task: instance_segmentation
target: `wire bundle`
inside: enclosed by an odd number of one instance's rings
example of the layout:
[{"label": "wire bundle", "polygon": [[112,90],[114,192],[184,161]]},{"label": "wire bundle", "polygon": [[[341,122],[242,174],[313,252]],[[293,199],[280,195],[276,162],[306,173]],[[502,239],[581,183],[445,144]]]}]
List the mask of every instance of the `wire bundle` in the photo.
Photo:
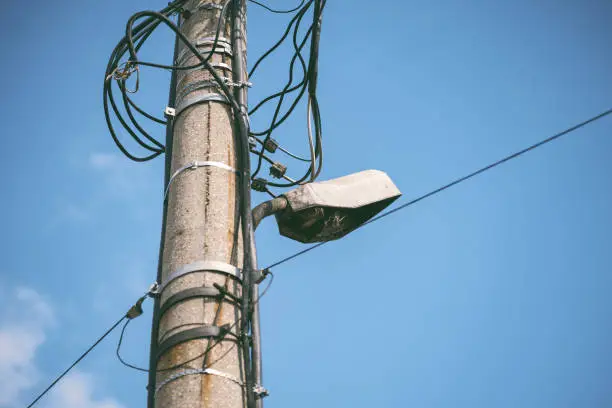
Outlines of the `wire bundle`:
[{"label": "wire bundle", "polygon": [[[219,16],[214,42],[211,50],[206,56],[202,56],[197,49],[179,30],[178,25],[170,19],[175,15],[183,11],[183,6],[188,0],[176,0],[163,9],[157,12],[145,11],[134,14],[128,21],[126,28],[126,34],[117,45],[111,54],[105,73],[103,92],[103,102],[106,122],[112,138],[119,149],[125,156],[134,161],[141,162],[151,160],[165,152],[165,146],[149,134],[138,121],[135,116],[135,112],[156,123],[163,125],[172,125],[169,121],[154,116],[140,108],[129,95],[138,92],[140,79],[140,67],[144,66],[169,70],[188,70],[201,67],[209,70],[225,95],[235,107],[237,106],[234,97],[226,84],[214,71],[208,62],[216,49],[223,21],[228,9],[231,0],[226,0]],[[138,60],[138,52],[153,33],[161,24],[170,28],[185,45],[200,59],[199,63],[189,66],[167,65]],[[149,152],[143,156],[138,156],[129,152],[121,142],[113,126],[110,110],[130,136],[143,148]],[[121,95],[121,99],[127,118],[122,114],[113,94],[113,78]],[[137,75],[136,84],[133,90],[128,89],[127,81],[133,73]],[[144,20],[137,25],[135,21]]]},{"label": "wire bundle", "polygon": [[[258,180],[259,185],[263,184],[263,189],[254,184],[254,188],[260,191],[269,191],[267,187],[285,188],[314,181],[321,172],[323,162],[321,118],[317,95],[318,54],[322,12],[327,0],[302,0],[298,6],[290,10],[275,10],[257,1],[249,0],[273,13],[296,13],[289,22],[281,38],[254,63],[248,75],[250,80],[262,62],[283,44],[291,34],[294,51],[289,67],[289,78],[282,90],[265,98],[249,110],[248,114],[253,115],[266,104],[276,102],[276,107],[269,127],[261,131],[249,131],[251,141],[250,152],[256,155],[256,166],[251,176],[252,180]],[[221,28],[232,0],[225,1],[219,16],[214,42],[211,51],[204,57],[180,32],[176,23],[170,19],[182,11],[187,0],[176,0],[158,12],[139,12],[130,18],[126,27],[126,34],[117,45],[111,54],[105,73],[103,92],[105,119],[113,140],[121,152],[131,160],[139,162],[151,160],[165,152],[165,145],[149,134],[136,118],[137,114],[157,124],[170,125],[169,120],[150,114],[136,104],[130,95],[139,91],[140,67],[144,66],[169,70],[188,70],[200,67],[209,69],[235,110],[238,106],[226,84],[217,77],[208,63],[217,46]],[[189,66],[168,65],[139,61],[137,54],[152,34],[162,23],[170,28],[185,45],[200,59],[199,63]],[[281,146],[271,136],[289,117],[307,93],[307,130],[310,157],[304,158],[294,154]],[[285,175],[286,167],[269,157],[278,150],[299,161],[309,163],[308,168],[301,177],[293,178]],[[132,154],[122,143],[113,125],[112,113],[130,137],[147,152],[143,155]],[[264,161],[270,164],[272,177],[281,178],[286,182],[269,181],[261,178],[257,179]],[[312,21],[307,31],[300,37],[300,26],[307,13],[312,9]],[[134,89],[129,89],[127,82],[133,74],[137,75]],[[283,106],[293,94],[297,94],[284,112]],[[120,95],[117,102],[113,88],[114,81]],[[307,58],[302,54],[310,44]]]},{"label": "wire bundle", "polygon": [[[259,149],[252,147],[251,152],[257,154],[257,165],[251,177],[253,181],[268,186],[283,188],[314,181],[320,173],[323,165],[321,116],[316,93],[317,89],[317,81],[319,46],[322,12],[327,0],[309,0],[301,2],[300,6],[288,11],[272,10],[265,6],[269,11],[277,13],[288,13],[298,10],[294,17],[290,20],[281,38],[256,61],[249,73],[249,78],[253,77],[257,69],[263,61],[282,45],[292,31],[292,41],[294,52],[289,65],[289,78],[282,90],[265,98],[249,110],[249,115],[253,115],[265,104],[276,101],[276,105],[270,125],[267,129],[260,131],[251,131],[250,136],[260,145]],[[310,154],[310,158],[303,158],[292,153],[278,144],[272,137],[273,132],[288,119],[307,92],[307,117],[308,143]],[[302,176],[296,179],[284,175],[286,168],[273,160],[265,153],[275,153],[276,148],[296,160],[309,163],[309,167]],[[257,177],[261,170],[263,161],[272,164],[271,173],[274,177],[286,179],[285,183],[268,181]],[[313,8],[312,21],[304,35],[300,38],[300,25],[310,8]],[[281,114],[283,105],[293,93],[297,93],[287,110]],[[294,84],[294,78],[300,75],[296,73],[296,65],[297,61],[301,70],[301,77],[298,82]],[[307,62],[302,52],[310,41],[310,49]]]}]

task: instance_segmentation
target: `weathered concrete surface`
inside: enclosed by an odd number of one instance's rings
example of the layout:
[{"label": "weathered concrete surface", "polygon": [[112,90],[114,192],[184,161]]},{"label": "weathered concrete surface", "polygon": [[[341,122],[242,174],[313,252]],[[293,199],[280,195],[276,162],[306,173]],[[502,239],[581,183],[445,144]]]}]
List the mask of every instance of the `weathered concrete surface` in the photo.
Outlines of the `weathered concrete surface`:
[{"label": "weathered concrete surface", "polygon": [[[201,260],[212,260],[235,264],[242,252],[238,247],[235,259],[231,259],[235,236],[239,226],[236,222],[236,197],[237,177],[230,171],[213,167],[204,167],[185,171],[173,181],[168,194],[168,206],[163,265],[163,279],[180,266]],[[178,117],[175,123],[171,174],[181,167],[193,161],[219,161],[236,169],[235,140],[233,134],[233,120],[229,106],[216,102],[207,102],[189,108]],[[159,390],[155,402],[155,408],[244,408],[244,394],[241,386],[225,378],[212,375],[188,375],[169,383]],[[159,340],[186,329],[212,324],[218,304],[215,300],[198,298],[186,301],[172,307],[160,318]],[[157,385],[173,374],[188,368],[202,368],[204,359],[201,355],[208,346],[210,340],[202,339],[183,343],[166,352],[158,361]],[[177,292],[197,286],[227,285],[233,293],[240,296],[240,285],[232,278],[214,272],[197,272],[176,279],[164,290],[161,303]],[[210,350],[208,364],[215,369],[244,380],[240,349],[234,338],[230,337]],[[199,10],[183,21],[181,29],[194,44],[200,38],[214,36],[219,10]],[[205,69],[179,72],[177,80],[177,95],[188,84],[212,77]],[[218,325],[228,324],[234,325],[239,317],[239,308],[229,302],[222,302]],[[232,67],[230,56],[216,54],[210,62],[222,62]],[[211,92],[221,93],[219,89],[209,88],[190,93],[190,96]],[[221,34],[230,39],[230,19],[226,19],[226,26]],[[192,0],[187,3],[187,9],[196,10],[200,0]],[[162,371],[166,368],[193,359],[179,369]],[[199,61],[195,56],[185,60],[184,65],[193,65]],[[232,78],[230,70],[218,70],[220,76]],[[225,0],[214,0],[213,3],[221,4]]]}]

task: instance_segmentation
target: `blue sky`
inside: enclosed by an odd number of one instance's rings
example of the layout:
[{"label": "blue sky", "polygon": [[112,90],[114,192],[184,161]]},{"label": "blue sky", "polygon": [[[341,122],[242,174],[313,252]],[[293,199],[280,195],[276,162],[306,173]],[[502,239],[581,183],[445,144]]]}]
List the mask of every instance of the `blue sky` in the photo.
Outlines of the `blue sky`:
[{"label": "blue sky", "polygon": [[[607,118],[534,152],[275,269],[276,282],[262,303],[265,385],[271,392],[267,407],[353,406],[358,407],[608,407],[612,405],[612,298],[609,294],[612,283],[612,183],[612,118]],[[123,34],[125,21],[136,11],[161,8],[167,3],[148,0],[88,2],[55,1],[6,4],[3,11],[0,76],[4,143],[0,165],[4,177],[2,255],[0,287],[0,407],[22,407],[129,307],[155,278],[162,198],[162,159],[146,164],[132,164],[115,149],[104,123],[101,98],[104,69],[111,50]],[[612,100],[611,3],[607,1],[473,1],[385,2],[329,0],[322,31],[319,94],[324,124],[325,180],[372,167],[387,171],[408,200],[611,107]],[[123,368],[114,358],[117,332],[39,405],[49,408],[122,408],[144,406],[146,375]],[[249,6],[250,60],[254,61],[280,34],[288,17],[271,15]],[[285,48],[256,74],[250,98],[255,102],[283,86],[290,53]],[[279,236],[272,221],[266,221],[256,234],[260,261],[264,266],[303,247]],[[123,354],[132,362],[147,365],[150,311],[130,325]],[[148,108],[161,112],[166,104],[168,74],[145,71],[142,100]],[[276,136],[289,147],[305,153],[305,106]],[[143,54],[155,61],[170,60],[172,38],[162,31]],[[253,118],[253,128],[262,129],[272,112],[266,109]]]}]

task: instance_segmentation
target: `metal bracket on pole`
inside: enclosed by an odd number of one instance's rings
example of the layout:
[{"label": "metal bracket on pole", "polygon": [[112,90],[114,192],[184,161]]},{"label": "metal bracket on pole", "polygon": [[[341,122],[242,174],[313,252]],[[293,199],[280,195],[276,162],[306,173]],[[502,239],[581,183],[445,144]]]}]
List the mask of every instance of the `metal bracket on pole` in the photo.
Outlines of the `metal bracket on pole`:
[{"label": "metal bracket on pole", "polygon": [[182,266],[170,274],[159,287],[159,293],[163,293],[163,290],[174,280],[185,275],[198,272],[216,272],[230,276],[231,276],[241,281],[241,270],[235,266],[217,261],[198,261],[193,263]]},{"label": "metal bracket on pole", "polygon": [[176,112],[175,108],[167,106],[164,111],[164,116],[168,118],[174,117],[176,116]]}]

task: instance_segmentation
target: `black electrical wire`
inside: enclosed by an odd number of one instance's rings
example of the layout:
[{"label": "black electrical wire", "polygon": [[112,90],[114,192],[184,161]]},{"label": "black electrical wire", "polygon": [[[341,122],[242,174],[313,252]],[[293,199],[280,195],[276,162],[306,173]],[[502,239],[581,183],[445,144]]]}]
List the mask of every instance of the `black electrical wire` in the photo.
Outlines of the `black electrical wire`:
[{"label": "black electrical wire", "polygon": [[[249,121],[246,115],[247,97],[246,87],[234,87],[237,108],[234,113],[236,123],[239,171],[239,193],[240,225],[243,242],[243,277],[241,299],[241,309],[239,333],[239,341],[242,346],[242,362],[244,366],[246,404],[248,408],[254,408],[258,404],[255,395],[255,385],[261,377],[258,369],[261,356],[259,329],[258,310],[253,309],[253,295],[254,291],[253,278],[254,272],[257,267],[257,260],[254,239],[254,232],[251,208],[250,160],[249,145]],[[233,75],[233,81],[240,84],[247,81],[246,72],[243,56],[246,52],[245,43],[239,34],[241,26],[246,23],[243,19],[245,2],[234,1],[232,32],[232,45],[234,53],[232,57]]]},{"label": "black electrical wire", "polygon": [[[288,150],[279,145],[277,148],[284,153],[298,160],[306,162],[310,162],[311,160],[312,159],[307,159],[294,154]],[[262,140],[254,136],[253,137],[257,143],[261,144],[265,143]],[[253,153],[259,154],[259,152],[255,152]]]},{"label": "black electrical wire", "polygon": [[[289,80],[284,89],[276,93],[265,98],[249,111],[249,115],[253,115],[261,107],[268,102],[279,97],[284,99],[285,96],[301,88],[302,90],[296,100],[295,105],[300,99],[303,94],[307,80],[308,74],[306,65],[301,53],[302,48],[304,47],[311,34],[313,28],[311,25],[305,34],[301,44],[298,46],[295,41],[299,26],[299,20],[294,33],[294,41],[293,41],[295,52],[290,62],[289,69]],[[293,74],[295,62],[298,58],[302,66],[303,76],[298,84],[291,86],[293,81]],[[265,135],[269,129],[264,131],[252,133],[254,135]],[[289,115],[285,113],[283,121]],[[282,105],[282,101],[278,103]]]},{"label": "black electrical wire", "polygon": [[119,360],[123,365],[133,369],[136,370],[144,372],[148,372],[149,370],[133,365],[127,362],[122,358],[121,353],[121,348],[125,332],[127,327],[131,321],[131,319],[128,319],[123,326],[121,332],[117,346],[116,351],[116,355]]},{"label": "black electrical wire", "polygon": [[[259,136],[266,135],[280,125],[291,113],[301,98],[306,89],[308,73],[306,64],[301,54],[302,49],[308,40],[312,32],[313,26],[311,25],[305,34],[300,44],[297,43],[297,37],[299,33],[299,26],[304,15],[310,4],[304,7],[304,12],[301,12],[296,15],[297,19],[292,38],[295,51],[290,63],[289,70],[289,78],[284,89],[268,98],[266,102],[277,97],[278,94],[279,99],[275,113],[275,117],[270,128],[259,132],[251,132],[252,135]],[[284,114],[280,120],[276,120],[280,112],[284,98],[287,94],[291,92],[294,73],[295,60],[299,60],[304,74],[304,78],[299,84],[300,93],[287,113]],[[263,104],[261,103],[255,106],[257,109]],[[250,114],[254,114],[256,110],[250,110]]]},{"label": "black electrical wire", "polygon": [[[226,0],[221,10],[216,29],[215,38],[211,50],[205,58],[204,58],[182,33],[179,31],[177,26],[162,13],[147,11],[140,12],[133,15],[128,21],[126,28],[127,47],[130,54],[130,61],[139,65],[172,70],[189,70],[201,67],[209,67],[208,63],[214,54],[220,35],[220,31],[223,24],[223,19],[227,10],[231,0]],[[168,65],[139,61],[133,39],[134,37],[134,31],[133,27],[135,22],[139,19],[145,17],[150,17],[158,20],[166,25],[180,37],[181,39],[200,60],[200,63],[188,66]]]},{"label": "black electrical wire", "polygon": [[[155,149],[150,146],[146,149],[154,152],[151,155],[142,157],[136,156],[128,152],[119,140],[112,125],[108,104],[110,102],[114,112],[123,126],[128,129],[128,133],[141,145],[144,143],[129,128],[118,111],[112,93],[112,80],[118,69],[121,57],[127,50],[124,38],[114,49],[109,60],[105,74],[103,98],[104,104],[105,119],[113,140],[122,153],[132,160],[140,162],[150,160],[163,153],[163,149]],[[137,47],[140,48],[146,39],[159,24],[152,19],[148,19],[138,25],[134,28],[136,40],[141,40]],[[159,12],[169,15],[175,12],[186,0],[181,0],[170,4],[168,7]],[[124,69],[129,71],[130,67],[126,65]]]},{"label": "black electrical wire", "polygon": [[248,77],[251,78],[253,77],[256,70],[260,63],[264,60],[278,48],[285,40],[289,34],[293,25],[300,16],[304,14],[308,9],[311,5],[314,0],[309,0],[302,8],[289,22],[280,40],[279,40],[261,56],[258,58],[249,72]]},{"label": "black electrical wire", "polygon": [[[210,56],[206,57],[202,56],[197,49],[179,29],[172,21],[162,14],[150,11],[143,11],[132,16],[129,21],[126,30],[128,39],[128,46],[130,49],[130,54],[134,60],[130,61],[134,64],[171,69],[179,69],[174,66],[170,66],[159,64],[143,62],[136,59],[136,53],[133,46],[133,35],[131,26],[138,19],[148,16],[158,19],[173,31],[178,37],[181,42],[186,45],[193,54],[199,59],[201,63],[211,74],[230,103],[232,107],[236,112],[240,112],[239,104],[236,101],[228,86],[213,68],[208,61]],[[242,115],[238,115],[244,123],[246,120]]]},{"label": "black electrical wire", "polygon": [[133,108],[140,114],[150,120],[162,125],[166,125],[168,124],[167,120],[161,119],[154,116],[143,110],[137,105],[136,105],[130,97],[126,95],[129,105]]},{"label": "black electrical wire", "polygon": [[[316,95],[311,95],[313,115],[315,127],[315,156],[314,160],[318,160],[318,164],[316,166],[316,170],[311,180],[316,179],[322,170],[323,160],[322,137],[321,127],[322,125],[320,115],[319,107]],[[303,178],[290,183],[278,183],[269,181],[268,185],[279,188],[287,188],[299,184],[307,178],[312,173],[312,167],[310,167]]]},{"label": "black electrical wire", "polygon": [[248,115],[252,115],[258,111],[262,106],[268,102],[281,96],[289,94],[301,88],[304,84],[306,78],[304,77],[299,83],[291,87],[285,91],[282,90],[265,98],[256,104],[255,107],[251,108]]},{"label": "black electrical wire", "polygon": [[124,80],[120,80],[119,84],[122,94],[125,111],[126,111],[131,122],[138,131],[148,140],[159,148],[163,153],[165,146],[151,136],[143,129],[135,118],[130,107],[128,99],[128,94],[126,90],[126,84]]},{"label": "black electrical wire", "polygon": [[294,8],[289,10],[279,10],[273,9],[266,5],[258,1],[254,0],[249,0],[250,2],[255,4],[273,13],[282,14],[289,14],[294,12],[301,8],[305,1],[306,0],[302,0],[300,4]]},{"label": "black electrical wire", "polygon": [[[359,228],[377,221],[417,203],[444,191],[450,188],[498,166],[506,162],[516,158],[528,152],[560,138],[589,124],[612,114],[612,108],[599,114],[569,128],[518,151],[466,175],[427,193],[383,213],[373,218],[359,227]],[[266,269],[272,268],[278,266],[320,247],[331,241],[324,241],[309,247],[294,254],[280,260],[268,266]]]},{"label": "black electrical wire", "polygon": [[[262,155],[265,148],[265,144],[271,137],[272,131],[286,120],[290,115],[306,90],[307,81],[305,81],[299,94],[287,112],[281,119],[277,120],[284,98],[284,94],[290,87],[293,80],[293,71],[291,68],[289,80],[282,94],[276,107],[270,128],[262,132],[251,132],[251,134],[256,136],[265,134],[266,136],[262,145],[258,161],[257,167],[253,173],[252,178],[256,177],[261,168],[263,158]],[[312,32],[313,27],[318,23],[322,9],[319,5],[319,0],[315,2],[315,12],[313,16],[313,23],[306,34],[302,44],[298,45],[297,41],[297,37],[299,30],[299,25],[304,14],[307,9],[305,5],[304,12],[298,13],[293,38],[293,44],[296,49],[296,53],[293,58],[291,67],[292,69],[295,58],[299,58],[305,70],[305,63],[301,55],[300,51],[308,37]],[[292,186],[300,183],[307,179],[310,174],[310,169],[303,177],[293,183],[286,184],[270,183],[272,186],[276,185],[286,187]],[[311,59],[309,62],[309,69],[315,64]],[[310,77],[307,71],[305,76]],[[310,3],[306,6],[310,7]]]},{"label": "black electrical wire", "polygon": [[[149,119],[162,124],[167,122],[156,118],[140,109],[128,96],[124,80],[118,81],[122,93],[125,110],[132,124],[143,136],[157,147],[151,146],[146,143],[129,127],[116,106],[112,92],[111,81],[118,69],[121,56],[128,52],[132,58],[126,63],[125,70],[142,65],[173,69],[190,69],[206,65],[216,49],[224,16],[230,0],[226,1],[220,14],[217,24],[217,28],[212,49],[205,59],[198,64],[186,67],[174,66],[167,66],[137,61],[135,57],[136,53],[155,29],[162,23],[168,23],[167,17],[179,10],[185,0],[172,3],[169,7],[157,13],[152,12],[138,13],[131,18],[126,29],[126,37],[122,39],[113,52],[106,71],[104,93],[104,104],[106,121],[114,141],[121,151],[129,158],[136,161],[146,161],[156,157],[164,151],[164,146],[152,137],[142,128],[134,117],[130,107]],[[144,157],[138,157],[129,153],[119,141],[111,122],[108,107],[109,100],[115,115],[121,124],[135,141],[144,148],[154,153]],[[136,19],[147,17],[143,22],[133,26]],[[139,42],[134,47],[134,41]]]},{"label": "black electrical wire", "polygon": [[[325,2],[320,3],[318,0],[315,4],[315,12],[313,18],[313,23],[309,28],[302,43],[298,47],[297,40],[298,26],[294,32],[293,41],[296,51],[296,55],[294,55],[290,68],[290,80],[286,88],[279,93],[271,96],[280,95],[280,99],[275,112],[275,118],[282,104],[284,95],[292,81],[293,64],[296,57],[300,57],[300,62],[304,65],[300,52],[314,28],[315,28],[313,38],[316,40],[311,45],[311,54],[308,68],[304,74],[308,81],[302,81],[302,88],[298,96],[285,115],[279,120],[274,119],[269,129],[261,132],[251,132],[252,135],[257,136],[266,135],[266,141],[271,136],[271,132],[277,127],[281,125],[290,115],[303,95],[306,90],[306,86],[309,85],[309,94],[315,95],[316,91],[316,70],[318,55],[318,39],[320,28],[320,20],[322,11],[325,5]],[[258,165],[253,177],[259,172],[261,160]],[[299,181],[301,182],[309,175],[307,174],[307,175]]]},{"label": "black electrical wire", "polygon": [[117,321],[99,338],[78,358],[64,371],[42,392],[26,407],[30,408],[33,406],[65,376],[70,371],[78,364],[105,338],[127,317],[124,315]]},{"label": "black electrical wire", "polygon": [[[116,351],[116,355],[121,364],[129,368],[139,371],[149,373],[151,370],[141,367],[139,367],[128,362],[121,356],[121,348],[125,334],[126,328],[131,320],[127,320],[122,328]],[[201,353],[190,359],[165,368],[156,370],[158,372],[164,372],[180,368],[208,354],[216,346],[223,341],[223,337],[212,344],[209,343],[208,347]],[[274,280],[274,274],[270,271],[266,271],[266,277],[271,276],[265,288],[263,289],[258,298],[253,301],[253,306],[259,303],[264,296],[269,292]],[[240,319],[229,325],[225,331],[229,334],[240,323]],[[198,323],[189,323],[180,326],[174,327],[173,330],[180,328],[179,327],[205,325]],[[116,328],[123,320],[123,318],[112,328]],[[209,366],[215,363],[212,361]],[[218,313],[216,313],[216,320],[217,318]]]},{"label": "black electrical wire", "polygon": [[[267,97],[255,105],[248,113],[252,115],[262,106],[271,100],[291,93],[301,88],[305,84],[307,77],[306,67],[303,59],[300,59],[304,75],[301,81],[297,84],[287,89],[284,89],[274,94]],[[259,58],[252,69],[250,75],[252,75],[259,64],[273,51],[282,44],[290,31],[292,24],[296,21],[298,21],[298,26],[303,15],[308,9],[312,3],[309,2],[293,19],[288,26],[281,40]],[[296,54],[295,53],[290,63],[290,75],[292,75],[296,58],[300,54],[303,47],[306,43],[310,35],[313,28],[311,25],[305,35],[300,46],[298,47],[295,42],[295,37],[294,40],[294,46]],[[299,28],[297,26],[294,32],[294,38]],[[290,86],[292,81],[288,82]]]},{"label": "black electrical wire", "polygon": [[[151,328],[149,366],[151,369],[148,375],[147,394],[147,408],[154,408],[155,402],[155,395],[154,391],[156,382],[157,356],[159,325],[159,314],[161,302],[160,296],[156,296],[154,299]],[[162,209],[162,220],[159,244],[156,282],[161,282],[163,277],[163,263],[165,247],[165,237],[167,228],[168,208],[168,204],[167,200],[163,200]],[[166,126],[166,138],[165,142],[167,151],[164,160],[164,192],[168,187],[169,182],[171,175],[172,154],[173,142],[173,128],[171,118]],[[174,106],[176,97],[177,73],[173,70],[171,75],[167,106]],[[174,44],[174,51],[173,60],[178,59],[178,38],[175,37]],[[177,24],[180,24],[180,15],[177,19]]]},{"label": "black electrical wire", "polygon": [[[223,301],[223,298],[220,298],[218,303],[212,323],[213,327],[214,326],[218,325],[219,319],[220,319]],[[209,337],[207,344],[207,348],[204,353],[202,365],[202,369],[205,369],[208,364],[209,350],[210,352],[213,339]],[[225,276],[225,281],[223,287],[226,291],[229,283],[229,276]]]},{"label": "black electrical wire", "polygon": [[[122,153],[125,149],[120,143],[117,138],[113,130],[112,125],[110,122],[110,116],[108,110],[107,100],[110,101],[113,111],[123,127],[127,130],[131,137],[141,146],[147,150],[154,152],[154,153],[151,157],[155,157],[160,154],[163,153],[163,149],[153,147],[149,145],[145,142],[140,139],[136,133],[134,133],[125,120],[121,115],[115,102],[113,97],[112,88],[109,83],[105,88],[105,101],[104,99],[105,114],[109,128],[111,131],[111,135],[122,151]],[[138,160],[132,159],[138,161]]]}]

